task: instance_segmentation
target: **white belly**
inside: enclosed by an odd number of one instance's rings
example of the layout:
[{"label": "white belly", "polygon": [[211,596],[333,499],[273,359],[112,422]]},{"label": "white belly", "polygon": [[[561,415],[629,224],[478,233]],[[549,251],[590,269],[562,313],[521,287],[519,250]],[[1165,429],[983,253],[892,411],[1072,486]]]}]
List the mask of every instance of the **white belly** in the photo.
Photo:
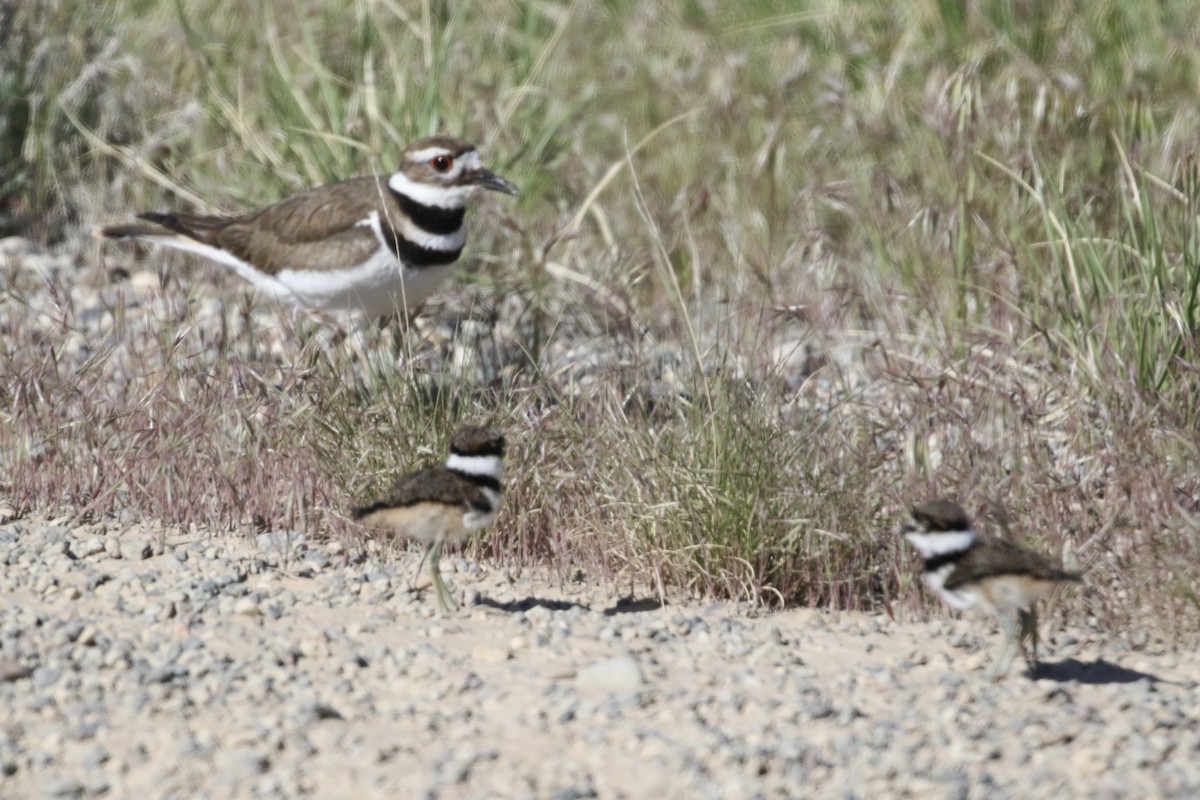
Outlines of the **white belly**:
[{"label": "white belly", "polygon": [[417,269],[401,265],[394,254],[381,246],[370,259],[355,268],[331,271],[286,269],[273,276],[262,272],[225,251],[180,236],[156,241],[166,246],[198,254],[230,267],[241,277],[253,285],[264,295],[280,303],[288,303],[313,310],[333,312],[360,312],[370,319],[406,311],[412,313],[445,282],[453,268],[453,263]]},{"label": "white belly", "polygon": [[[413,312],[446,281],[453,268],[453,264],[421,268],[401,267],[393,255],[381,250],[368,261],[356,268],[331,272],[283,270],[272,280],[276,285],[274,293],[277,300],[287,300],[309,308],[327,311],[359,311],[368,317],[379,317],[408,311]],[[259,289],[268,289],[260,284]]]},{"label": "white belly", "polygon": [[407,538],[428,544],[440,543],[453,543],[464,540],[470,532],[463,507],[455,504],[450,505],[434,502],[429,502],[380,510],[364,518],[363,522],[373,527],[386,527]]}]

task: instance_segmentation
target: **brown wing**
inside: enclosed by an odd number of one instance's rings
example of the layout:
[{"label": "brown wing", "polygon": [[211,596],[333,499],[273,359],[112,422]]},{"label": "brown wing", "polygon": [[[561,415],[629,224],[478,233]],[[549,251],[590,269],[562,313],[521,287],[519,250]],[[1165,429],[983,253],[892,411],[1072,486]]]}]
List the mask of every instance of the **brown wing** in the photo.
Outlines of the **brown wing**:
[{"label": "brown wing", "polygon": [[353,513],[356,520],[383,509],[409,506],[424,502],[437,502],[485,510],[491,509],[492,503],[480,487],[461,475],[441,466],[424,469],[402,477],[385,497],[375,502],[357,509]]},{"label": "brown wing", "polygon": [[1081,581],[1081,574],[1065,571],[1040,554],[1004,540],[980,537],[966,554],[958,560],[953,571],[948,575],[944,585],[947,590],[954,590],[969,582],[989,577],[1019,574],[1038,580],[1055,581]]},{"label": "brown wing", "polygon": [[363,262],[379,248],[379,239],[366,221],[380,206],[380,194],[387,191],[382,177],[365,176],[325,186],[290,197],[259,210],[232,217],[179,214],[143,214],[143,218],[206,244],[220,248],[273,276],[286,269],[323,271],[352,267]]}]

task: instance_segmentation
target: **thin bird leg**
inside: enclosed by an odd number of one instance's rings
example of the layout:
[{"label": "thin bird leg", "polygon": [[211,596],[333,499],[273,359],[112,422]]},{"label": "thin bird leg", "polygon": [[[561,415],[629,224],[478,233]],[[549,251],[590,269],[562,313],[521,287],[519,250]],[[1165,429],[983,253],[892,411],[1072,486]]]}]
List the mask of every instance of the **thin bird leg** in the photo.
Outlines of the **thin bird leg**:
[{"label": "thin bird leg", "polygon": [[998,653],[986,675],[986,680],[994,682],[1002,676],[1007,674],[1019,647],[1020,627],[1019,620],[1006,618],[1002,620],[1004,638]]},{"label": "thin bird leg", "polygon": [[429,558],[434,545],[427,545],[423,552],[422,558],[418,565],[411,583],[414,592],[418,591],[418,583],[421,572]]},{"label": "thin bird leg", "polygon": [[430,550],[429,573],[437,595],[439,613],[446,615],[451,614],[458,610],[458,606],[440,574],[440,557],[443,543],[439,541],[433,544]]},{"label": "thin bird leg", "polygon": [[351,355],[358,364],[359,372],[364,382],[369,385],[373,377],[365,336],[361,329],[356,328],[353,332],[347,335],[347,345]]},{"label": "thin bird leg", "polygon": [[[1028,667],[1031,672],[1036,671],[1038,664],[1037,646],[1038,648],[1037,613],[1036,606],[1032,604],[1028,610],[1021,610],[1019,615],[1021,628],[1020,634],[1022,649]],[[1030,641],[1030,649],[1026,654],[1024,646],[1024,641],[1027,637]]]}]

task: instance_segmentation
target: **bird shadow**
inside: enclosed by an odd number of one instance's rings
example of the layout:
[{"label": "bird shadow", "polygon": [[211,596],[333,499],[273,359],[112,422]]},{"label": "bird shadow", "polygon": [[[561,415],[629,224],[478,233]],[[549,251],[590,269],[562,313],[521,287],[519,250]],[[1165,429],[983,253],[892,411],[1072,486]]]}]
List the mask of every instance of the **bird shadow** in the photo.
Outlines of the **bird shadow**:
[{"label": "bird shadow", "polygon": [[588,606],[576,602],[528,596],[520,599],[504,602],[497,601],[487,597],[480,597],[474,605],[491,608],[511,613],[524,612],[536,607],[546,608],[553,611],[563,611],[575,608],[582,608],[586,610],[590,610]]},{"label": "bird shadow", "polygon": [[[546,608],[553,611],[563,611],[575,608],[581,608],[585,610],[592,610],[590,606],[573,601],[542,598],[529,596],[515,600],[503,602],[480,596],[475,605],[491,608],[510,613],[524,612],[536,607]],[[662,607],[663,603],[654,599],[638,599],[630,597],[619,598],[612,607],[608,607],[601,612],[605,617],[628,613],[638,613],[656,610]]]},{"label": "bird shadow", "polygon": [[1073,682],[1097,685],[1131,683],[1146,680],[1152,683],[1162,683],[1173,684],[1175,681],[1166,681],[1153,674],[1123,667],[1103,659],[1087,662],[1069,658],[1059,662],[1041,662],[1027,674],[1033,679],[1047,679],[1060,682]]},{"label": "bird shadow", "polygon": [[640,613],[657,610],[663,607],[664,603],[657,599],[651,598],[643,598],[639,599],[631,596],[618,598],[612,607],[605,609],[602,613],[606,616],[612,616],[629,613]]}]

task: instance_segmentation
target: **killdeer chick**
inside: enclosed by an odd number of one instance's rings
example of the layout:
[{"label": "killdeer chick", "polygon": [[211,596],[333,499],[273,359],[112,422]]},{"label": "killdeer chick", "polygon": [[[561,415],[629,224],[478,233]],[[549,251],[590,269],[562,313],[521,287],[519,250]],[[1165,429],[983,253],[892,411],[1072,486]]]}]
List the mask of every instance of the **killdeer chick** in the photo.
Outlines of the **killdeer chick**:
[{"label": "killdeer chick", "polygon": [[924,560],[924,578],[929,587],[947,604],[957,610],[976,608],[991,614],[999,620],[1005,636],[1000,652],[987,673],[988,680],[994,680],[1008,672],[1017,649],[1023,650],[1026,637],[1032,644],[1026,658],[1031,670],[1037,666],[1037,632],[1036,601],[1051,594],[1059,584],[1083,581],[1079,573],[1065,571],[1040,554],[1004,540],[983,536],[975,532],[965,511],[954,501],[940,499],[915,505],[911,511],[914,524],[904,526],[904,535],[917,549]]},{"label": "killdeer chick", "polygon": [[402,152],[399,169],[388,176],[363,176],[310,190],[236,217],[151,212],[137,215],[154,226],[135,225],[104,227],[96,232],[101,239],[139,240],[196,253],[228,266],[263,293],[277,301],[316,311],[360,311],[369,319],[398,313],[412,315],[447,278],[466,241],[465,210],[481,188],[516,195],[516,186],[484,168],[474,145],[453,137],[439,136],[415,140]]},{"label": "killdeer chick", "polygon": [[436,593],[439,613],[447,614],[457,610],[457,605],[441,577],[439,567],[440,556],[444,545],[461,541],[492,522],[500,506],[502,489],[500,480],[506,439],[492,428],[466,426],[452,440],[449,457],[444,464],[423,469],[400,478],[386,498],[354,510],[353,516],[368,526],[390,528],[398,534],[424,543],[426,547],[418,572],[427,562],[431,580]]}]

